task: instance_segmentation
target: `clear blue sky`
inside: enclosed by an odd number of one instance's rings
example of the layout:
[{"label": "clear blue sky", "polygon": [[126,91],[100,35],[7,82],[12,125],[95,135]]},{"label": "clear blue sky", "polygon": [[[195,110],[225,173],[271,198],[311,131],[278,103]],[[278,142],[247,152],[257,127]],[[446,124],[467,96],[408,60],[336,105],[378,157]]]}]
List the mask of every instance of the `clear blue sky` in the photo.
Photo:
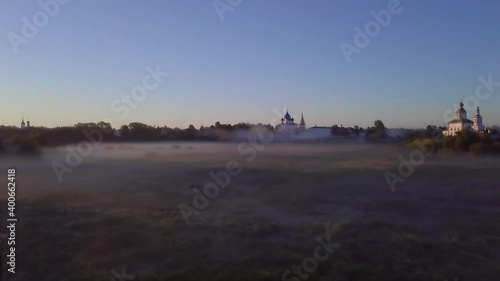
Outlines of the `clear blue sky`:
[{"label": "clear blue sky", "polygon": [[[341,124],[366,126],[381,118],[388,127],[423,127],[428,124],[444,125],[443,114],[454,107],[461,99],[474,94],[480,75],[493,74],[493,81],[500,81],[500,16],[500,1],[461,1],[401,0],[402,12],[392,16],[391,22],[358,54],[353,54],[351,63],[347,63],[339,46],[342,41],[354,45],[355,26],[362,28],[373,19],[369,11],[387,9],[388,1],[283,0],[279,1],[245,0],[220,20],[210,0],[103,1],[93,0],[71,0],[27,43],[19,46],[20,52],[15,54],[7,35],[11,32],[21,35],[22,17],[30,18],[41,9],[37,1],[1,1],[0,6],[0,94],[0,124],[18,125],[22,116],[29,117],[33,125],[60,126],[109,118],[115,126],[136,121],[157,125],[187,127],[190,123],[197,127],[216,123],[259,122],[268,123],[274,115],[271,109],[287,107],[297,119],[303,111],[308,126]],[[123,93],[129,94],[132,88],[142,84],[146,66],[157,66],[171,74],[123,121],[111,109],[111,103]],[[480,102],[485,125],[500,124],[500,86],[490,98]]]}]

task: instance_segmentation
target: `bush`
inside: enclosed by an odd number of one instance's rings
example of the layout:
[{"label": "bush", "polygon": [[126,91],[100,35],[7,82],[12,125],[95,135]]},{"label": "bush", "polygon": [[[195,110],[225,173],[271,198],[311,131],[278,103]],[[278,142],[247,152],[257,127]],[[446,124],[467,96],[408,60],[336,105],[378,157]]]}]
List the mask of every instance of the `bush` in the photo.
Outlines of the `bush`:
[{"label": "bush", "polygon": [[445,136],[442,141],[441,147],[447,149],[454,149],[455,140],[454,137],[449,136]]},{"label": "bush", "polygon": [[477,135],[475,133],[468,130],[463,130],[461,131],[456,133],[455,138],[455,148],[459,151],[467,151],[470,146],[475,143],[479,140]]},{"label": "bush", "polygon": [[29,141],[34,143],[39,146],[44,146],[48,145],[48,142],[46,137],[44,133],[39,131],[34,131],[29,134],[28,139]]},{"label": "bush", "polygon": [[470,144],[469,149],[468,147],[470,153],[477,155],[486,154],[488,150],[487,145],[483,143],[475,143],[471,145]]}]

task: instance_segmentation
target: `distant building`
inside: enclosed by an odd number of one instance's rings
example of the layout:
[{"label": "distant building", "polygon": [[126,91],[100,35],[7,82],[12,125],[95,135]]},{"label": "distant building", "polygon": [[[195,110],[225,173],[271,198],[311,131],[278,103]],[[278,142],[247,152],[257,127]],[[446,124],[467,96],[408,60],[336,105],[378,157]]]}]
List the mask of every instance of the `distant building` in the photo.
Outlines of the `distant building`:
[{"label": "distant building", "polygon": [[485,132],[485,128],[483,124],[483,120],[478,106],[474,118],[474,122],[467,118],[467,112],[463,107],[464,105],[461,101],[455,115],[456,118],[448,122],[448,129],[442,133],[446,136],[455,136],[457,132],[465,129],[469,129],[476,132]]},{"label": "distant building", "polygon": [[320,138],[327,138],[332,137],[332,133],[331,132],[332,128],[331,127],[319,126],[315,125],[315,126],[309,128],[307,131],[310,135],[311,137]]},{"label": "distant building", "polygon": [[287,111],[283,118],[281,118],[281,124],[277,125],[276,128],[276,132],[279,134],[291,135],[296,134],[301,130],[305,130],[306,125],[304,120],[303,113],[301,119],[300,124],[298,124],[294,122],[294,118],[289,114],[288,109]]},{"label": "distant building", "polygon": [[21,124],[21,129],[29,128],[31,127],[29,119],[28,119],[26,123],[25,124],[24,118],[23,116]]}]

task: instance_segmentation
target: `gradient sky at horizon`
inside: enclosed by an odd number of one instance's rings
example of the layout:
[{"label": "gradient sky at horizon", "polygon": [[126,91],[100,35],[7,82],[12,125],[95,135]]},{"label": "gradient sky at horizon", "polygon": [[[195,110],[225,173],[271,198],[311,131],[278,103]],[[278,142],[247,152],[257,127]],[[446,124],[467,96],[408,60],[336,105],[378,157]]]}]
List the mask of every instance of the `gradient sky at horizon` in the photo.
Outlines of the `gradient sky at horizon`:
[{"label": "gradient sky at horizon", "polygon": [[[60,8],[60,12],[15,54],[7,36],[10,31],[21,35],[22,17],[30,18],[41,9],[37,1],[2,1],[0,23],[0,75],[0,124],[18,126],[23,116],[38,126],[63,126],[83,122],[96,122],[107,117],[116,126],[138,121],[149,124],[184,127],[238,122],[269,123],[274,116],[273,109],[286,107],[297,120],[303,112],[308,126],[354,125],[367,126],[377,119],[383,120],[387,127],[423,128],[428,124],[445,125],[444,113],[455,109],[460,100],[474,94],[480,76],[493,75],[493,81],[500,81],[499,1],[460,1],[401,0],[402,12],[393,16],[387,27],[347,63],[339,47],[340,42],[353,43],[355,26],[362,28],[373,19],[369,11],[386,9],[388,0],[308,1],[301,0],[263,1],[244,0],[220,21],[211,0],[129,1],[73,0]],[[157,66],[171,74],[123,121],[111,109],[111,102],[141,83],[147,68]],[[500,125],[500,87],[496,87],[490,98],[479,103],[486,126]]]}]

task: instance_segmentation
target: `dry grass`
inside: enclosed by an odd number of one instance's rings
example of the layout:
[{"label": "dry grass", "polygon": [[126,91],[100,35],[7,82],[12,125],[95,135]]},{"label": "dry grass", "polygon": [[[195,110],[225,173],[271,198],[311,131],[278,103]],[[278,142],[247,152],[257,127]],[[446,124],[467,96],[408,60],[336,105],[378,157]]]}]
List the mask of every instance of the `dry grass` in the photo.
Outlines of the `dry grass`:
[{"label": "dry grass", "polygon": [[[394,169],[398,163],[397,156],[408,152],[399,148],[370,145],[300,144],[273,144],[257,154],[255,161],[247,163],[246,156],[237,154],[237,144],[181,144],[109,145],[98,150],[58,184],[49,163],[66,155],[59,150],[47,151],[43,159],[17,160],[7,164],[18,168],[18,249],[19,269],[13,280],[111,280],[111,269],[126,268],[127,273],[136,275],[135,280],[280,280],[283,272],[312,254],[316,246],[315,237],[342,244],[340,248],[313,273],[309,280],[452,280],[497,280],[500,275],[500,207],[500,159],[439,155],[431,157],[391,194],[383,176],[385,169]],[[179,203],[191,203],[192,197],[189,186],[203,184],[210,180],[209,171],[221,171],[228,160],[236,160],[243,166],[243,173],[231,179],[231,185],[225,189],[187,226],[177,207]],[[1,168],[6,169],[7,163],[0,163]]]}]

